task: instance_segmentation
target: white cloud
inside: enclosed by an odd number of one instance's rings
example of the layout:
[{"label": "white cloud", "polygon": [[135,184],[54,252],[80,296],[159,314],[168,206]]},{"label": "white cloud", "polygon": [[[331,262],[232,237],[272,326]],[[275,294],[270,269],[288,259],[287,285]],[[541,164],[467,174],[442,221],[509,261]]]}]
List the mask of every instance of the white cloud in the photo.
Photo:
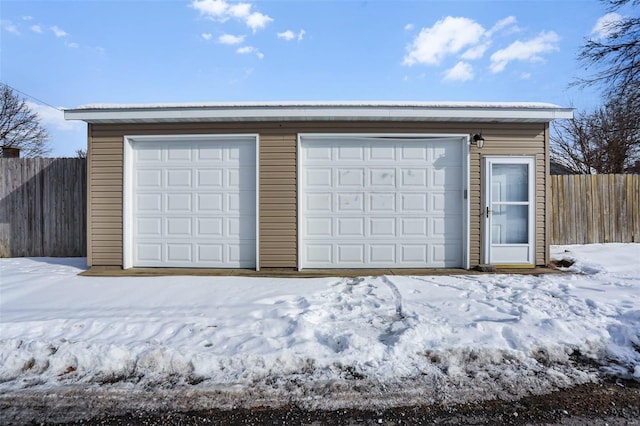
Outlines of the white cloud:
[{"label": "white cloud", "polygon": [[33,17],[28,15],[24,16],[22,16],[22,19],[26,21],[33,20]]},{"label": "white cloud", "polygon": [[254,33],[259,29],[265,28],[267,24],[274,20],[270,17],[258,12],[254,12],[249,15],[246,19],[246,24],[252,29]]},{"label": "white cloud", "polygon": [[619,13],[611,12],[613,13],[608,13],[597,20],[595,25],[593,28],[591,33],[594,34],[597,39],[605,39],[611,35],[612,33],[616,31],[616,24],[623,18]]},{"label": "white cloud", "polygon": [[43,31],[41,26],[39,25],[34,25],[30,27],[31,31],[38,33],[42,33]]},{"label": "white cloud", "polygon": [[64,37],[68,35],[69,34],[57,26],[53,26],[50,28],[53,33],[54,33],[56,37]]},{"label": "white cloud", "polygon": [[239,48],[235,51],[239,54],[255,54],[259,59],[263,59],[265,55],[256,48],[252,46],[244,46]]},{"label": "white cloud", "polygon": [[79,48],[79,44],[74,42],[69,42],[64,44],[66,45],[66,46],[70,48]]},{"label": "white cloud", "polygon": [[491,62],[490,68],[493,73],[498,73],[503,71],[508,63],[513,61],[536,62],[544,61],[541,54],[559,50],[558,43],[560,38],[554,31],[545,32],[543,31],[536,37],[528,41],[524,41],[517,40],[507,47],[497,51],[490,56]]},{"label": "white cloud", "polygon": [[289,30],[283,32],[277,33],[277,37],[286,40],[292,40],[295,38],[295,34],[293,31]]},{"label": "white cloud", "polygon": [[306,33],[305,29],[301,29],[298,33],[294,33],[293,31],[289,30],[287,30],[283,32],[277,33],[277,37],[288,41],[295,39],[299,41],[301,41]]},{"label": "white cloud", "polygon": [[462,59],[470,60],[474,60],[479,59],[483,56],[487,49],[490,47],[491,43],[492,42],[488,41],[481,44],[472,47],[465,51],[461,56]]},{"label": "white cloud", "polygon": [[468,63],[460,61],[455,66],[450,69],[446,71],[445,75],[444,80],[451,81],[459,81],[464,82],[473,79],[474,76],[472,66]]},{"label": "white cloud", "polygon": [[252,5],[248,3],[238,3],[236,4],[230,5],[229,4],[228,9],[231,15],[239,18],[248,16],[252,13],[251,12]]},{"label": "white cloud", "polygon": [[520,78],[524,80],[527,80],[531,78],[531,73],[525,72],[524,72],[520,74]]},{"label": "white cloud", "polygon": [[17,34],[15,35],[20,35],[20,33],[17,26],[10,21],[6,21],[2,20],[4,21],[0,21],[0,25],[2,26],[2,29],[10,33]]},{"label": "white cloud", "polygon": [[228,45],[234,45],[242,43],[244,40],[245,36],[237,36],[229,34],[224,34],[218,37],[218,43]]},{"label": "white cloud", "polygon": [[519,31],[519,29],[516,24],[517,20],[514,16],[509,16],[502,19],[497,22],[491,29],[487,31],[487,36],[491,36],[499,31],[504,29],[508,29],[508,32],[511,33]]},{"label": "white cloud", "polygon": [[455,54],[468,47],[477,44],[485,32],[485,29],[478,23],[470,19],[462,17],[453,17],[449,16],[437,22],[431,27],[422,29],[407,48],[408,52],[404,58],[403,64],[411,66],[418,63],[422,64],[437,65],[448,55]]},{"label": "white cloud", "polygon": [[414,24],[410,23],[409,23],[405,25],[404,28],[405,31],[410,31],[414,29]]},{"label": "white cloud", "polygon": [[206,40],[211,40],[213,36],[211,33],[203,33],[202,32],[201,37]]},{"label": "white cloud", "polygon": [[78,122],[65,120],[64,115],[62,111],[48,106],[36,103],[30,101],[26,101],[27,106],[29,107],[31,111],[37,113],[43,125],[49,128],[61,131],[70,131],[78,129],[82,125]]},{"label": "white cloud", "polygon": [[274,20],[269,16],[256,11],[252,11],[253,5],[249,3],[230,3],[225,0],[193,0],[190,6],[199,11],[201,15],[220,22],[225,22],[230,19],[235,19],[241,21],[255,32],[265,27]]}]

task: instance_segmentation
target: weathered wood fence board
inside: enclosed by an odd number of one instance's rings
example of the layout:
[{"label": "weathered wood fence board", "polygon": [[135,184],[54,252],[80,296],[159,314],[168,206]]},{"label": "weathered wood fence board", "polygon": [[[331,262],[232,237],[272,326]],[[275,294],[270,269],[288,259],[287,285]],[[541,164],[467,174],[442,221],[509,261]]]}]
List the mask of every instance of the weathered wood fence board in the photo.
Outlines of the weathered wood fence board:
[{"label": "weathered wood fence board", "polygon": [[73,158],[49,158],[19,159],[0,159],[0,257],[44,256],[61,257],[86,256],[86,160]]},{"label": "weathered wood fence board", "polygon": [[620,242],[640,242],[640,175],[610,175],[551,175],[551,203],[549,212],[551,235],[551,244],[578,244]]}]

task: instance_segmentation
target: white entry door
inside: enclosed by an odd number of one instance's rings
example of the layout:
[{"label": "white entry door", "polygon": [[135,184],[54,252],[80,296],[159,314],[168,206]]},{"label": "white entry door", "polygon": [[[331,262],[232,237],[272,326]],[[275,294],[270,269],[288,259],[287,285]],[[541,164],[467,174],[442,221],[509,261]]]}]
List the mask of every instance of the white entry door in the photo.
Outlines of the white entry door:
[{"label": "white entry door", "polygon": [[515,264],[530,265],[534,264],[535,218],[535,195],[534,190],[535,162],[533,157],[485,157],[485,182],[486,186],[484,215],[485,219],[486,264]]},{"label": "white entry door", "polygon": [[463,137],[362,137],[346,135],[301,136],[300,181],[300,268],[369,268],[460,267],[464,265],[464,195],[465,181]]}]

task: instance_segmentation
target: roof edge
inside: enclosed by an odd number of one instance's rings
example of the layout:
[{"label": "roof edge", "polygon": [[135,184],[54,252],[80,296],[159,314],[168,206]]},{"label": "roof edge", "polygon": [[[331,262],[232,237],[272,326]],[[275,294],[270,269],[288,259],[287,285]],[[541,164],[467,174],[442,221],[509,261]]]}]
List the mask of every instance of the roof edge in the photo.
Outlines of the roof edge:
[{"label": "roof edge", "polygon": [[265,121],[272,120],[289,121],[312,120],[436,121],[502,121],[547,122],[556,119],[573,118],[573,108],[566,108],[547,103],[521,102],[379,102],[346,101],[344,102],[268,102],[157,104],[100,104],[83,106],[64,110],[65,119],[85,121],[89,123],[121,123],[215,121]]}]

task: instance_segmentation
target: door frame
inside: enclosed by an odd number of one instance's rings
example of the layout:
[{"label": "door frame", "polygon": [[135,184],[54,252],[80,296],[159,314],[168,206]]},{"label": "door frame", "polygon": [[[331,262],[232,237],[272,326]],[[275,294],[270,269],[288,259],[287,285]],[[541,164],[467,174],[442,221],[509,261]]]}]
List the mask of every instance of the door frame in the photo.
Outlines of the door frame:
[{"label": "door frame", "polygon": [[[536,159],[535,155],[509,156],[493,155],[483,156],[483,166],[482,181],[484,190],[483,192],[481,213],[483,228],[483,263],[488,264],[507,267],[535,267],[536,233]],[[507,262],[501,261],[495,262],[492,258],[491,248],[492,246],[491,238],[492,234],[491,225],[491,198],[492,194],[491,167],[494,164],[525,164],[529,166],[528,181],[528,243],[527,245],[529,249],[527,259],[521,261]],[[522,247],[526,244],[515,244]]]},{"label": "door frame", "polygon": [[181,143],[192,141],[223,140],[251,140],[255,142],[255,215],[256,219],[255,240],[256,271],[260,269],[259,247],[260,243],[259,238],[259,156],[259,133],[243,133],[241,134],[202,134],[150,135],[124,135],[123,140],[123,204],[122,219],[123,233],[122,237],[123,269],[128,269],[134,267],[134,233],[133,229],[134,213],[134,147],[135,143],[148,143],[170,141]]},{"label": "door frame", "polygon": [[303,163],[302,152],[304,141],[341,138],[354,140],[363,139],[379,139],[383,140],[387,138],[412,140],[437,139],[445,139],[449,138],[458,143],[462,144],[461,166],[463,175],[461,188],[463,197],[462,204],[462,246],[462,268],[469,269],[470,261],[469,245],[470,237],[470,196],[469,192],[470,182],[470,134],[466,133],[391,133],[383,132],[379,133],[297,133],[297,159],[296,163],[297,181],[297,271],[304,270],[303,254],[302,212],[302,193],[304,176],[302,168]]}]

